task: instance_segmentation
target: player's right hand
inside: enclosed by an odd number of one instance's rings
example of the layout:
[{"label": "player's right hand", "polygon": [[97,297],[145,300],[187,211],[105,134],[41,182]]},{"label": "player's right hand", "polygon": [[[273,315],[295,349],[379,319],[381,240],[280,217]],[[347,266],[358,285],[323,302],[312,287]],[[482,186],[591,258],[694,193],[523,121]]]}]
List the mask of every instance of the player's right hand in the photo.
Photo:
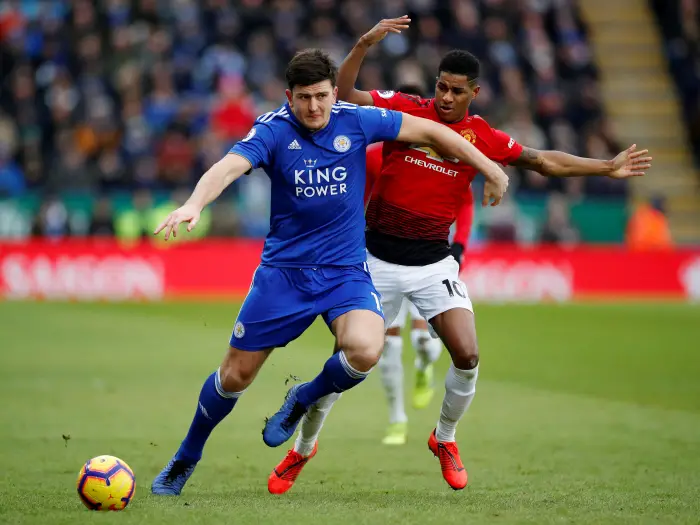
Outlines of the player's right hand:
[{"label": "player's right hand", "polygon": [[483,197],[482,206],[496,206],[500,203],[503,196],[506,193],[509,183],[508,177],[503,170],[496,166],[496,170],[486,178]]},{"label": "player's right hand", "polygon": [[411,20],[407,15],[401,16],[403,17],[392,19],[383,19],[368,32],[360,38],[360,43],[368,47],[375,45],[385,38],[389,32],[397,33],[401,33],[403,29],[408,29]]},{"label": "player's right hand", "polygon": [[165,230],[165,239],[166,241],[170,238],[171,232],[174,239],[177,235],[177,231],[180,224],[185,222],[189,224],[187,228],[188,232],[193,230],[200,218],[201,209],[195,205],[187,203],[169,214],[167,218],[154,230],[154,235],[158,235],[161,231]]}]

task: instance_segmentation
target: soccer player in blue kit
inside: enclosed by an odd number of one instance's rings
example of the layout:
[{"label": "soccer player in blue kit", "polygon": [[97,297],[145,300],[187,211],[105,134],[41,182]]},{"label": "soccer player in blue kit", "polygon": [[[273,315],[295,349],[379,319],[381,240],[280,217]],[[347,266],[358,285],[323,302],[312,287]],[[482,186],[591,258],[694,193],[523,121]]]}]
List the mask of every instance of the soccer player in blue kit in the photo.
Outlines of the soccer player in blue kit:
[{"label": "soccer player in blue kit", "polygon": [[283,347],[300,336],[320,314],[336,338],[336,351],[313,381],[292,388],[281,410],[267,422],[262,439],[274,447],[289,439],[306,410],[326,394],[343,392],[361,383],[378,361],[384,344],[384,321],[379,298],[366,265],[364,208],[365,150],[369,143],[394,140],[430,145],[479,169],[486,177],[485,196],[496,205],[509,185],[506,174],[457,133],[437,123],[398,112],[336,101],[336,67],[322,50],[307,50],[298,53],[289,63],[286,72],[288,102],[277,110],[260,116],[249,133],[203,175],[186,204],[171,213],[153,233],[176,237],[179,224],[188,223],[188,232],[196,225],[203,208],[219,196],[228,185],[254,168],[263,167],[271,180],[271,220],[261,260],[235,324],[227,352],[219,368],[206,379],[200,393],[194,419],[178,451],[152,483],[152,493],[162,495],[179,495],[202,455],[204,444],[217,424],[229,414],[274,348]]}]

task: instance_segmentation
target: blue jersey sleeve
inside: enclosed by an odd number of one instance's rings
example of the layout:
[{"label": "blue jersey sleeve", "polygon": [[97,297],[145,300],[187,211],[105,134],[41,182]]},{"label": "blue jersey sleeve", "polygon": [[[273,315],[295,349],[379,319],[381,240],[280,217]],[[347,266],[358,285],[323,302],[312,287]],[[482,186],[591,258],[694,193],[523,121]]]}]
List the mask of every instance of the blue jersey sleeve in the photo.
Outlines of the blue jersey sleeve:
[{"label": "blue jersey sleeve", "polygon": [[361,127],[365,135],[368,144],[396,139],[401,128],[403,113],[373,106],[368,107],[358,107],[358,116]]},{"label": "blue jersey sleeve", "polygon": [[270,165],[272,161],[272,153],[274,150],[274,136],[269,126],[260,123],[256,123],[245,138],[241,140],[230,149],[229,153],[234,153],[244,157],[251,163],[253,169]]}]

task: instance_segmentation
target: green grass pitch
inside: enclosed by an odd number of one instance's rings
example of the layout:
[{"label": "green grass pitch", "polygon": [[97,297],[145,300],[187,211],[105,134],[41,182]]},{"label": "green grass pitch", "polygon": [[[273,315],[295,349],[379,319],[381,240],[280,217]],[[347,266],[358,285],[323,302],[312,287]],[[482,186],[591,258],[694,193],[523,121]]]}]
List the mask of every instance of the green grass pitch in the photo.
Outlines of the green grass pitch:
[{"label": "green grass pitch", "polygon": [[[200,464],[181,498],[153,498],[149,492],[151,480],[172,455],[188,427],[202,381],[221,361],[238,306],[229,303],[87,304],[0,302],[0,524],[118,523],[123,524],[366,524],[581,523],[585,524],[700,523],[700,308],[679,304],[591,304],[528,306],[478,306],[477,319],[482,361],[476,400],[458,429],[458,441],[470,476],[468,489],[453,493],[445,483],[425,443],[439,413],[442,385],[429,409],[409,412],[409,444],[388,449],[380,444],[387,414],[377,374],[342,398],[321,435],[319,455],[309,463],[291,492],[279,498],[266,493],[266,476],[288,448],[267,449],[260,436],[263,420],[280,406],[290,374],[308,380],[316,374],[332,347],[331,337],[321,322],[286,349],[277,350],[229,418],[213,434]],[[84,460],[104,453],[124,458],[136,472],[136,495],[126,512],[105,514],[86,511],[75,493],[75,479]],[[407,345],[404,357],[409,375],[413,356]],[[442,376],[449,360],[443,354],[438,367]]]}]

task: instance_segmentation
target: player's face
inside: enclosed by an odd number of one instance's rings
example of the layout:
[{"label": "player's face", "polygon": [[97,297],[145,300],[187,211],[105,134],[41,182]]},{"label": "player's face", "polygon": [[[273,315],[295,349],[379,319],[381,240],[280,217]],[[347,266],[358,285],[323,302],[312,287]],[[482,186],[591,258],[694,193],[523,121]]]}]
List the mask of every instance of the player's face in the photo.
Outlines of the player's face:
[{"label": "player's face", "polygon": [[470,83],[467,76],[441,72],[437,79],[435,91],[435,101],[438,114],[443,121],[448,122],[455,122],[463,119],[471,102],[478,95],[480,88],[476,82]]},{"label": "player's face", "polygon": [[336,101],[338,89],[331,84],[330,80],[326,80],[307,86],[294,86],[293,90],[286,90],[286,94],[288,99],[289,104],[296,118],[307,128],[313,131],[321,129],[327,125],[330,118],[332,106]]}]

